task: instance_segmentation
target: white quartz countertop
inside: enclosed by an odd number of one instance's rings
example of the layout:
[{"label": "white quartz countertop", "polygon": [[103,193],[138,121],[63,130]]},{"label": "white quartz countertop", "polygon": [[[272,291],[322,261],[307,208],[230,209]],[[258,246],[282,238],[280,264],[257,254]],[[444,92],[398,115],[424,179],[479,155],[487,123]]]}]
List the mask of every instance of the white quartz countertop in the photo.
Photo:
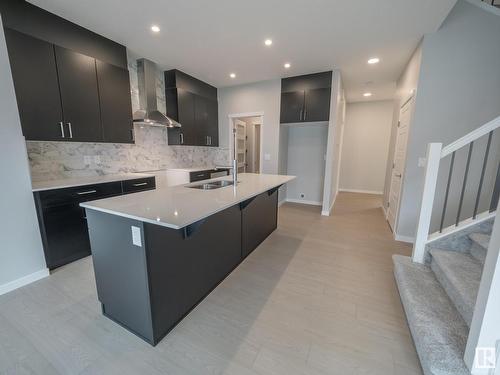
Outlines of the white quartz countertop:
[{"label": "white quartz countertop", "polygon": [[[154,190],[82,203],[82,207],[167,227],[175,229],[179,229],[184,227],[264,192],[293,180],[294,176],[243,173],[238,175],[238,187],[230,186],[212,190],[203,190],[190,188],[187,186],[199,184],[198,182],[178,186],[162,188]],[[227,176],[212,180],[231,180],[232,176]]]},{"label": "white quartz countertop", "polygon": [[181,168],[172,168],[166,169],[172,171],[191,172],[195,172],[209,170],[218,169],[222,170],[226,170],[230,168],[231,167],[223,168],[217,168],[214,166],[207,166],[203,167],[199,167]]},{"label": "white quartz countertop", "polygon": [[149,177],[155,177],[151,174],[137,173],[127,173],[125,174],[114,174],[98,176],[83,177],[79,177],[63,179],[34,182],[32,184],[32,192],[40,191],[57,189],[88,185],[111,182],[129,180],[142,178]]}]

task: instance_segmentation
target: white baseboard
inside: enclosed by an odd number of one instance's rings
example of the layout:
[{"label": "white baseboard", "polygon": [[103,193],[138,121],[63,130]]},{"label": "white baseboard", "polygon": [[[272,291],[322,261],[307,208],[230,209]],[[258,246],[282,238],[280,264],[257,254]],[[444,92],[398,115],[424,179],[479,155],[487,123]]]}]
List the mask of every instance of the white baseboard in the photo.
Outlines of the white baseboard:
[{"label": "white baseboard", "polygon": [[50,275],[48,267],[44,269],[40,270],[33,273],[12,281],[4,284],[0,286],[0,295],[4,294],[39,280],[46,277]]},{"label": "white baseboard", "polygon": [[310,205],[321,206],[323,202],[315,201],[302,200],[296,199],[286,198],[286,202],[304,204]]},{"label": "white baseboard", "polygon": [[401,235],[397,234],[395,234],[395,240],[397,241],[409,243],[413,244],[415,239],[414,237]]},{"label": "white baseboard", "polygon": [[342,188],[338,190],[341,192],[347,192],[356,193],[369,194],[382,195],[383,193],[383,191],[366,190],[354,189],[344,189]]},{"label": "white baseboard", "polygon": [[384,204],[382,204],[382,208],[384,215],[384,216],[387,221],[388,214],[387,210]]},{"label": "white baseboard", "polygon": [[321,215],[324,216],[330,216],[337,197],[337,193],[336,193],[328,210],[322,210]]},{"label": "white baseboard", "polygon": [[278,202],[278,207],[282,206],[285,202],[286,204],[286,199],[282,200]]}]

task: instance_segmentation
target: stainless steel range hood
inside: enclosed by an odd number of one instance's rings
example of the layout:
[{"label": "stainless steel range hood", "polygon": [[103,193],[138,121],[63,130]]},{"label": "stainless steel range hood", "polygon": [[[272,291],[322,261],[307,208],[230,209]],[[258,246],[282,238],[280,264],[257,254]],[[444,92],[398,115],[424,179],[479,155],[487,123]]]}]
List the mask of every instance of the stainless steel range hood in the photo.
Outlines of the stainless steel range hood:
[{"label": "stainless steel range hood", "polygon": [[181,127],[181,124],[158,111],[157,107],[156,84],[156,66],[154,62],[143,58],[138,60],[137,61],[138,84],[140,109],[134,112],[132,121],[151,126],[159,126],[172,128],[177,127]]}]

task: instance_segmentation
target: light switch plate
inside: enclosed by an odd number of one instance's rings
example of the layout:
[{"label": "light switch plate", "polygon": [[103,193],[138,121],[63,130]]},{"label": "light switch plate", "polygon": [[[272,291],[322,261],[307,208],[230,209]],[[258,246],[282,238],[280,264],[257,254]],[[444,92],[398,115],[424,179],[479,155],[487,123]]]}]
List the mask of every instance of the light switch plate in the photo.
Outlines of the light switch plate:
[{"label": "light switch plate", "polygon": [[137,246],[142,247],[142,241],[141,230],[140,228],[135,226],[131,226],[132,236],[132,240],[133,244]]},{"label": "light switch plate", "polygon": [[426,165],[426,161],[427,161],[425,157],[422,157],[418,158],[418,167],[425,167]]},{"label": "light switch plate", "polygon": [[264,160],[269,161],[271,160],[271,155],[269,153],[265,153],[264,156]]}]

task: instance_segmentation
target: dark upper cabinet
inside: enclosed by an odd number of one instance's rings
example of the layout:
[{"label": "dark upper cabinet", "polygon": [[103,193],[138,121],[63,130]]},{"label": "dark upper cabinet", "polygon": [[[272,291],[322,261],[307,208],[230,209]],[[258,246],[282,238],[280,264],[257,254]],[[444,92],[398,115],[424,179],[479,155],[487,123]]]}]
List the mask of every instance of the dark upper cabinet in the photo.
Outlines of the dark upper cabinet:
[{"label": "dark upper cabinet", "polygon": [[76,141],[94,141],[102,139],[102,130],[100,118],[99,95],[97,81],[95,59],[61,47],[55,46],[56,57],[64,121],[67,128],[69,139]]},{"label": "dark upper cabinet", "polygon": [[331,87],[332,71],[319,73],[282,79],[280,118],[280,123],[292,123],[307,122],[328,121],[329,119],[331,92]]},{"label": "dark upper cabinet", "polygon": [[21,123],[24,136],[29,140],[62,140],[64,135],[62,125],[63,120],[57,76],[57,71],[53,45],[10,29],[4,29],[7,43],[10,62]]},{"label": "dark upper cabinet", "polygon": [[133,142],[132,133],[132,117],[129,76],[126,69],[103,62],[83,54],[67,49],[10,29],[5,29],[10,62],[23,134],[27,140],[101,142]]},{"label": "dark upper cabinet", "polygon": [[101,121],[102,124],[103,142],[128,143],[133,143],[133,126],[129,74],[128,70],[120,67],[96,60],[97,75],[99,92]]},{"label": "dark upper cabinet", "polygon": [[305,101],[303,117],[303,121],[308,122],[327,121],[329,120],[330,106],[331,92],[331,88],[319,88],[305,91]]},{"label": "dark upper cabinet", "polygon": [[167,115],[179,122],[183,126],[179,128],[168,129],[168,141],[170,145],[214,146],[218,146],[218,115],[217,92],[216,88],[205,83],[178,70],[165,71],[166,98],[167,104]]},{"label": "dark upper cabinet", "polygon": [[305,91],[294,91],[292,92],[283,92],[281,95],[280,122],[283,123],[290,123],[301,122],[303,117],[304,105],[304,99]]}]

